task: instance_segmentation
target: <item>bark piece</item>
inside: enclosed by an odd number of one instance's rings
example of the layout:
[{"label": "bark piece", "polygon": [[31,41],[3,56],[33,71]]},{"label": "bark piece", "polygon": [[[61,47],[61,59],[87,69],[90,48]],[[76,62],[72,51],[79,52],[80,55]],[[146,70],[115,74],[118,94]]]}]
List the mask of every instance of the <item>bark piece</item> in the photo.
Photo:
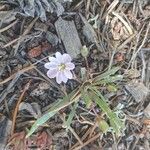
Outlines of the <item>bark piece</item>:
[{"label": "bark piece", "polygon": [[81,42],[78,35],[75,25],[73,21],[68,21],[64,20],[60,17],[59,17],[55,24],[56,30],[59,37],[62,41],[68,54],[69,54],[73,57],[71,58],[76,58],[79,53],[80,55],[80,50],[82,47]]}]

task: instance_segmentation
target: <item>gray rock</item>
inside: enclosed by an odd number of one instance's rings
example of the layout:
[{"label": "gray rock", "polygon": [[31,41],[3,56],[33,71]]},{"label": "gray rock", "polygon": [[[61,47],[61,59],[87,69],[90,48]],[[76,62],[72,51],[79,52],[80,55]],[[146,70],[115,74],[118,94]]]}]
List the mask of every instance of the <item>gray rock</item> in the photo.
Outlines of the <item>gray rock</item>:
[{"label": "gray rock", "polygon": [[80,55],[80,51],[82,47],[81,42],[78,35],[74,22],[75,21],[68,21],[64,20],[60,17],[59,17],[55,24],[56,30],[59,37],[62,41],[68,54],[70,54],[72,58],[76,58],[79,53]]}]

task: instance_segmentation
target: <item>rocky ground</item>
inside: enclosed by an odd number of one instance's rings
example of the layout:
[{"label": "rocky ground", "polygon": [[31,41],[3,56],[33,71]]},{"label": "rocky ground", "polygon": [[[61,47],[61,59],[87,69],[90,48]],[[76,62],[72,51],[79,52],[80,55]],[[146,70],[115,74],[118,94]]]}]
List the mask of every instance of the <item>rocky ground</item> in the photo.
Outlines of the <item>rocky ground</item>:
[{"label": "rocky ground", "polygon": [[[150,79],[150,0],[35,0],[0,0],[0,144],[1,150],[7,149],[14,150],[116,150],[150,150],[150,106],[149,101]],[[44,65],[48,60],[48,56],[54,56],[56,52],[67,53],[73,58],[72,62],[76,65],[73,71],[74,77],[65,84],[57,84],[56,80],[48,78],[46,74],[47,70]],[[101,95],[96,96],[89,92],[90,89],[89,86],[94,86]],[[103,106],[100,102],[102,98],[105,102]],[[90,96],[84,96],[87,91]],[[33,128],[33,133],[27,137],[31,132]],[[112,70],[117,67],[116,71]],[[89,89],[85,92],[86,87]],[[114,124],[110,123],[114,120]],[[62,100],[60,104],[57,103]]]}]

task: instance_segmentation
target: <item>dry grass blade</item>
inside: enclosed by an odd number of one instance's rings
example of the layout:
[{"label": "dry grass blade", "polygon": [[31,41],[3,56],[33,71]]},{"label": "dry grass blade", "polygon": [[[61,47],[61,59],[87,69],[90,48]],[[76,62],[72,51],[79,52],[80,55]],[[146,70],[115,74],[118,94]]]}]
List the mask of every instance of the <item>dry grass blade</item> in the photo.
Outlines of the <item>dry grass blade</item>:
[{"label": "dry grass blade", "polygon": [[10,46],[18,41],[19,41],[19,43],[24,39],[25,35],[27,35],[30,31],[35,23],[38,19],[38,17],[37,17],[34,19],[33,20],[29,25],[27,28],[19,38],[17,38],[3,46],[3,48],[8,48],[6,47]]},{"label": "dry grass blade", "polygon": [[35,23],[38,19],[38,17],[34,18],[27,28],[23,33],[23,36],[28,34],[34,25]]},{"label": "dry grass blade", "polygon": [[131,61],[134,60],[137,55],[141,49],[144,45],[147,39],[150,28],[150,21],[147,26],[146,32],[144,36],[144,38],[142,42],[137,50],[133,55],[131,59]]},{"label": "dry grass blade", "polygon": [[83,145],[83,143],[80,138],[73,129],[74,128],[69,127],[69,129],[71,132],[75,137],[77,139],[81,146]]},{"label": "dry grass blade", "polygon": [[20,104],[24,96],[24,95],[28,89],[31,83],[31,79],[25,86],[22,93],[19,98],[16,106],[13,114],[13,119],[12,124],[11,135],[13,135],[15,127],[16,120],[17,114],[19,107]]},{"label": "dry grass blade", "polygon": [[89,15],[89,11],[91,0],[87,0],[86,11],[86,17],[88,20]]},{"label": "dry grass blade", "polygon": [[119,2],[119,0],[114,0],[108,8],[106,12],[107,12],[107,14],[103,16],[103,20],[106,16],[107,15],[116,7],[116,6]]},{"label": "dry grass blade", "polygon": [[17,38],[13,40],[3,46],[3,48],[6,48],[17,42],[20,38]]},{"label": "dry grass blade", "polygon": [[19,20],[16,20],[7,26],[1,29],[0,28],[0,33],[1,33],[9,29],[15,25],[18,21]]},{"label": "dry grass blade", "polygon": [[79,150],[90,143],[97,139],[99,136],[100,138],[101,133],[99,133],[93,137],[85,142],[82,146],[77,146],[79,147],[74,148],[74,150]]},{"label": "dry grass blade", "polygon": [[5,99],[8,94],[8,93],[12,92],[12,90],[14,86],[14,85],[18,80],[20,76],[21,75],[17,74],[16,75],[13,79],[8,85],[5,89],[6,90],[3,90],[0,94],[0,103]]},{"label": "dry grass blade", "polygon": [[0,82],[0,85],[2,85],[6,83],[14,78],[15,78],[16,74],[23,74],[23,73],[28,71],[36,67],[33,65],[31,65],[27,67],[22,69],[23,70],[20,70],[17,72],[11,75],[11,76]]},{"label": "dry grass blade", "polygon": [[131,28],[127,22],[121,17],[123,16],[121,16],[117,13],[113,11],[112,14],[118,18],[125,26],[131,36],[133,33],[133,32]]},{"label": "dry grass blade", "polygon": [[[87,137],[89,134],[91,130],[91,129],[90,127],[82,137],[81,140],[84,141]],[[78,141],[76,144],[72,146],[69,150],[74,150],[74,148],[78,146],[80,143]]]},{"label": "dry grass blade", "polygon": [[127,46],[125,45],[128,44],[130,41],[131,43],[131,40],[137,35],[135,34],[132,35],[127,39],[120,45],[119,46],[117,49],[120,50],[125,47],[123,46]]}]

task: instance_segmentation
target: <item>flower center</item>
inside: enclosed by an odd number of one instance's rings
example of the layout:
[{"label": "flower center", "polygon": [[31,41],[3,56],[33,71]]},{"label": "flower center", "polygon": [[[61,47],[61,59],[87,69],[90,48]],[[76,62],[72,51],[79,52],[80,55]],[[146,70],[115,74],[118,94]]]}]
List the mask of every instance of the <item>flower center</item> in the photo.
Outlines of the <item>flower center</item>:
[{"label": "flower center", "polygon": [[61,63],[58,67],[60,71],[64,70],[66,67],[67,66],[63,63]]}]

